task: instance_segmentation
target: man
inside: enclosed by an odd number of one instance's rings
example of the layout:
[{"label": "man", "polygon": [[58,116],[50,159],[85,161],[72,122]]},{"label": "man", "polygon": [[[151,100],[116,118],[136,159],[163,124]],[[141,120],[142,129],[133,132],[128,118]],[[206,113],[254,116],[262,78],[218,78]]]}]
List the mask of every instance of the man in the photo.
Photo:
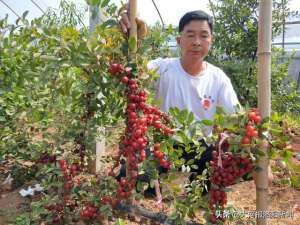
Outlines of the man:
[{"label": "man", "polygon": [[[212,42],[212,30],[213,24],[212,17],[200,10],[186,13],[180,20],[179,25],[179,35],[176,39],[178,45],[180,49],[181,54],[179,58],[160,58],[150,61],[148,65],[149,69],[157,69],[157,72],[160,76],[157,89],[156,98],[161,99],[161,110],[166,112],[172,107],[176,107],[182,110],[185,109],[194,113],[196,119],[201,120],[205,119],[212,120],[216,111],[216,106],[222,106],[230,113],[234,112],[236,107],[239,103],[237,96],[233,88],[230,80],[221,69],[205,61],[205,57],[208,55]],[[202,143],[208,148],[196,162],[199,167],[197,174],[201,173],[206,168],[205,163],[211,160],[211,156],[212,148]],[[123,14],[120,23],[122,31],[126,33],[130,27],[130,23],[126,14]],[[183,157],[188,158],[194,157],[194,155],[184,154]],[[137,20],[138,25],[142,24],[141,20]],[[211,133],[211,129],[207,131],[208,136]],[[157,191],[156,195],[161,195]]]},{"label": "man", "polygon": [[[236,107],[239,103],[235,92],[229,79],[222,70],[205,61],[205,57],[208,55],[212,42],[212,17],[200,10],[186,13],[180,20],[179,25],[179,31],[180,35],[176,38],[177,43],[180,49],[181,54],[181,58],[168,58],[164,59],[160,58],[150,61],[148,65],[149,69],[153,69],[158,68],[157,72],[160,76],[156,97],[161,100],[161,110],[166,112],[170,107],[177,107],[180,109],[187,109],[195,114],[196,120],[212,119],[216,111],[216,105],[222,106],[230,113],[234,112]],[[130,27],[128,19],[123,18],[120,22],[123,32],[127,32]]]}]

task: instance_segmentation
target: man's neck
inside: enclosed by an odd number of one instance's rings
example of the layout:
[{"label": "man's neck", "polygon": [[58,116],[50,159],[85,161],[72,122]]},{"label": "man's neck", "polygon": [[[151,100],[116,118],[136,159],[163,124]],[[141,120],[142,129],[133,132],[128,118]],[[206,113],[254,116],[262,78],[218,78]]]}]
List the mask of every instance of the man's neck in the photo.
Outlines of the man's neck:
[{"label": "man's neck", "polygon": [[205,64],[204,60],[192,60],[181,57],[180,61],[183,68],[187,73],[191,75],[196,76],[200,75],[206,68],[206,62]]}]

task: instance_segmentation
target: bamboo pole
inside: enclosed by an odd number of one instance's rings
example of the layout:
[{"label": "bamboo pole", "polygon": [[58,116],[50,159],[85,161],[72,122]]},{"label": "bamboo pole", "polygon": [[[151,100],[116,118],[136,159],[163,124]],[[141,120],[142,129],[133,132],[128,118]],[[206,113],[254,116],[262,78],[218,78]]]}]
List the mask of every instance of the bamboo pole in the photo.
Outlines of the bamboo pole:
[{"label": "bamboo pole", "polygon": [[134,44],[135,42],[134,48],[130,49],[129,56],[130,60],[134,60],[136,56],[137,46],[137,26],[136,22],[137,6],[137,0],[129,0],[129,18],[131,26],[130,28],[129,35],[129,40],[133,38],[135,40]]},{"label": "bamboo pole", "polygon": [[[259,16],[258,39],[258,105],[259,111],[263,119],[270,116],[271,106],[271,49],[272,27],[272,0],[260,0],[259,7]],[[267,143],[263,143],[261,150],[265,153],[265,156],[261,157],[258,162],[258,167],[262,168],[257,172],[256,183],[256,199],[257,221],[258,225],[267,225],[267,219],[263,215],[268,209],[268,167],[269,163],[268,156],[268,147]]]}]

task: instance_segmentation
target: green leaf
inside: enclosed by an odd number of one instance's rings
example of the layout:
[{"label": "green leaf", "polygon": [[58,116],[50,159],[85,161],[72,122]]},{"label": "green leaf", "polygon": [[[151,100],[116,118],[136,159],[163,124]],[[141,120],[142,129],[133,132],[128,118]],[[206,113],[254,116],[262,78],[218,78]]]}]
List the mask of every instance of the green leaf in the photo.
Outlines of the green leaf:
[{"label": "green leaf", "polygon": [[136,49],[136,46],[137,42],[135,38],[134,37],[130,37],[128,41],[129,50],[132,51]]},{"label": "green leaf", "polygon": [[110,19],[101,24],[102,27],[104,28],[117,26],[118,24],[118,22],[117,21],[113,19]]},{"label": "green leaf", "polygon": [[194,121],[194,115],[191,111],[188,115],[187,122],[186,122],[188,126]]},{"label": "green leaf", "polygon": [[201,120],[201,123],[207,126],[213,126],[214,122],[213,124],[213,121],[209,120]]},{"label": "green leaf", "polygon": [[22,19],[24,20],[28,14],[29,12],[27,9],[22,15]]},{"label": "green leaf", "polygon": [[103,0],[103,2],[101,4],[101,8],[103,8],[107,6],[109,4],[110,0]]},{"label": "green leaf", "polygon": [[262,150],[256,149],[255,151],[255,155],[256,154],[259,156],[265,156],[265,154]]},{"label": "green leaf", "polygon": [[278,154],[272,147],[269,152],[269,156],[271,159],[275,159],[278,155]]},{"label": "green leaf", "polygon": [[288,162],[293,156],[293,152],[292,152],[288,150],[284,150],[280,152],[280,156],[281,156],[283,160]]},{"label": "green leaf", "polygon": [[300,188],[300,184],[299,179],[296,175],[292,175],[294,176],[291,176],[291,183],[292,187],[297,188],[297,189]]}]

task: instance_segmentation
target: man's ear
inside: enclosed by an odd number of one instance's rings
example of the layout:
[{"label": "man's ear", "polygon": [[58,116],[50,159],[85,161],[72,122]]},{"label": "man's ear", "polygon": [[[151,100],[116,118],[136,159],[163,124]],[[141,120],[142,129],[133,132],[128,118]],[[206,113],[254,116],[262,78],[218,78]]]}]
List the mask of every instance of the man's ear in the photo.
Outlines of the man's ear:
[{"label": "man's ear", "polygon": [[181,37],[176,37],[176,41],[178,46],[180,46]]}]

